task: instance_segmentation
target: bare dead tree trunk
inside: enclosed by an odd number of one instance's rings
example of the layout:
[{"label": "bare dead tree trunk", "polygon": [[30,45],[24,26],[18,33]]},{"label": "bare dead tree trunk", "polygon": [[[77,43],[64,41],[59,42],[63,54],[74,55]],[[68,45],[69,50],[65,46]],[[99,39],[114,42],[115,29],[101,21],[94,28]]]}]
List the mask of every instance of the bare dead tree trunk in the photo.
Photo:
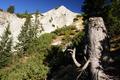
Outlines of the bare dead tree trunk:
[{"label": "bare dead tree trunk", "polygon": [[107,31],[105,26],[104,23],[103,19],[100,17],[91,17],[93,18],[89,18],[89,22],[88,27],[89,27],[88,32],[88,37],[89,41],[88,48],[88,52],[90,59],[90,67],[92,76],[92,80],[110,80],[105,73],[104,74],[103,68],[101,63],[103,62],[100,60],[103,55],[106,54],[105,48],[107,47],[106,40],[107,42],[106,38],[107,40]]}]

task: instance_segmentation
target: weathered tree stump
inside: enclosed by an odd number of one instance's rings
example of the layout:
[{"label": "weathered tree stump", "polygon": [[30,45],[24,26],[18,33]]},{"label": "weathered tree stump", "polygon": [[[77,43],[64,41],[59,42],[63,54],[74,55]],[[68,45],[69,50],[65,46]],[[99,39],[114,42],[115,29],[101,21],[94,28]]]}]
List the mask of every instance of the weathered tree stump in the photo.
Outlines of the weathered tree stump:
[{"label": "weathered tree stump", "polygon": [[92,76],[92,80],[110,80],[106,74],[105,74],[103,70],[102,63],[101,59],[104,54],[106,54],[107,42],[107,31],[105,26],[104,23],[103,19],[100,17],[91,17],[90,19],[89,17],[88,30],[88,40],[89,38],[88,47],[88,52],[90,59],[90,67]]}]

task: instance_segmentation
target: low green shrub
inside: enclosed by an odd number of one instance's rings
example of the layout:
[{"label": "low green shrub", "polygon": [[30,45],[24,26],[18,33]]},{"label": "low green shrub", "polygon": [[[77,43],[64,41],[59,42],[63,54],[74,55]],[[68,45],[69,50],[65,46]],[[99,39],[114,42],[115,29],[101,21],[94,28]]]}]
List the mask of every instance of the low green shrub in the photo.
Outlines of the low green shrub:
[{"label": "low green shrub", "polygon": [[7,67],[3,69],[0,69],[0,80],[45,80],[47,76],[47,74],[49,71],[49,70],[48,66],[44,64],[45,55],[49,54],[47,52],[47,48],[50,46],[53,36],[52,34],[47,33],[42,35],[36,40],[35,45],[36,45],[34,51],[32,51],[32,53],[26,56],[25,55],[20,58],[16,55],[14,57],[16,56],[13,61],[14,61],[11,66]]},{"label": "low green shrub", "polygon": [[[27,14],[25,13],[21,14],[17,13],[17,15],[16,13],[17,17],[22,18],[26,18],[32,14]],[[32,16],[31,17],[32,19]]]},{"label": "low green shrub", "polygon": [[62,28],[60,28],[52,32],[53,33],[59,36],[66,35],[72,34],[70,33],[72,32],[73,33],[75,29],[76,31],[76,27],[72,26],[65,26]]}]

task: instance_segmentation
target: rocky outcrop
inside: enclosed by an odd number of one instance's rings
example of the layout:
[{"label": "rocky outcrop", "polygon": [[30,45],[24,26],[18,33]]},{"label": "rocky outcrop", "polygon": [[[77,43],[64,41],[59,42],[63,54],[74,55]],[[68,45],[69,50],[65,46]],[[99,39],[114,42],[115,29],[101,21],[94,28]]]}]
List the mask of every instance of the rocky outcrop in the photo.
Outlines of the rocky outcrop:
[{"label": "rocky outcrop", "polygon": [[83,24],[83,17],[81,15],[77,15],[73,20],[72,26],[73,25],[74,27],[75,25],[78,30],[83,30],[84,29]]},{"label": "rocky outcrop", "polygon": [[[74,19],[77,18],[78,14],[79,15],[81,14],[75,13],[71,11],[65,7],[64,6],[60,6],[60,7],[53,9],[47,12],[42,14],[43,15],[39,17],[40,23],[40,24],[42,27],[44,31],[45,32],[49,32],[53,31],[58,28],[61,28],[65,26],[73,25],[73,22],[75,27],[76,25],[78,29],[83,29],[83,26],[81,26],[82,20],[82,19],[80,16],[79,18],[76,22],[76,23],[75,25]],[[80,26],[79,24],[80,22]]]},{"label": "rocky outcrop", "polygon": [[0,36],[1,36],[5,29],[8,25],[9,24],[10,25],[10,29],[12,34],[13,40],[13,42],[17,42],[17,37],[20,32],[21,28],[25,21],[25,19],[18,18],[15,14],[11,14],[6,12],[0,12]]},{"label": "rocky outcrop", "polygon": [[[78,15],[80,14],[76,13],[75,13],[71,11],[65,7],[64,6],[60,6],[60,7],[53,9],[45,13],[41,14],[38,15],[38,22],[40,23],[38,23],[40,34],[49,33],[57,29],[57,28],[61,28],[65,26],[73,25],[74,23],[74,27],[75,26],[79,29],[83,29],[83,26],[81,26],[82,20],[82,18],[79,18],[76,22],[75,24],[74,20],[77,16]],[[10,25],[10,29],[12,33],[13,38],[13,42],[15,43],[17,42],[17,38],[21,30],[22,25],[23,26],[26,19],[24,18],[20,18],[15,15],[16,14],[12,14],[5,12],[0,12],[0,34],[1,36],[5,28],[9,23]],[[35,19],[35,14],[32,14],[32,16],[31,20],[34,25]]]}]

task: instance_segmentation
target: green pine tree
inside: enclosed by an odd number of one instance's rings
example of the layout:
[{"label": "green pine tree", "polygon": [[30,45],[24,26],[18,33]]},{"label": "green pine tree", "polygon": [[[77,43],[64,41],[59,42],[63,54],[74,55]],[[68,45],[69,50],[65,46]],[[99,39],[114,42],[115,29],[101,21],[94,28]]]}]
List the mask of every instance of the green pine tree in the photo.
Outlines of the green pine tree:
[{"label": "green pine tree", "polygon": [[84,13],[84,18],[87,19],[90,17],[101,17],[105,16],[106,12],[107,12],[107,8],[110,4],[110,0],[85,0],[83,6],[82,5],[82,10]]},{"label": "green pine tree", "polygon": [[2,7],[1,9],[0,7],[0,11],[3,11]]},{"label": "green pine tree", "polygon": [[13,6],[9,6],[7,10],[7,12],[12,13],[14,13],[15,9],[15,7]]},{"label": "green pine tree", "polygon": [[4,32],[1,38],[0,45],[0,68],[1,68],[9,64],[11,60],[12,55],[11,50],[12,42],[11,33],[9,29],[9,24],[8,26]]},{"label": "green pine tree", "polygon": [[37,35],[38,31],[36,30],[38,30],[38,26],[36,18],[38,17],[36,15],[35,20],[36,20],[35,23],[32,23],[30,17],[31,19],[31,16],[27,16],[26,21],[24,25],[23,27],[22,25],[22,29],[20,35],[18,37],[19,42],[17,46],[16,46],[18,50],[19,53],[24,54],[29,54],[34,52],[35,51],[35,47],[36,43],[35,40],[37,39]]},{"label": "green pine tree", "polygon": [[109,35],[110,33],[111,37],[117,35],[119,35],[120,33],[120,17],[119,12],[120,14],[120,8],[119,10],[120,6],[120,0],[112,0],[112,5],[110,10],[109,10],[107,22],[109,27]]}]

